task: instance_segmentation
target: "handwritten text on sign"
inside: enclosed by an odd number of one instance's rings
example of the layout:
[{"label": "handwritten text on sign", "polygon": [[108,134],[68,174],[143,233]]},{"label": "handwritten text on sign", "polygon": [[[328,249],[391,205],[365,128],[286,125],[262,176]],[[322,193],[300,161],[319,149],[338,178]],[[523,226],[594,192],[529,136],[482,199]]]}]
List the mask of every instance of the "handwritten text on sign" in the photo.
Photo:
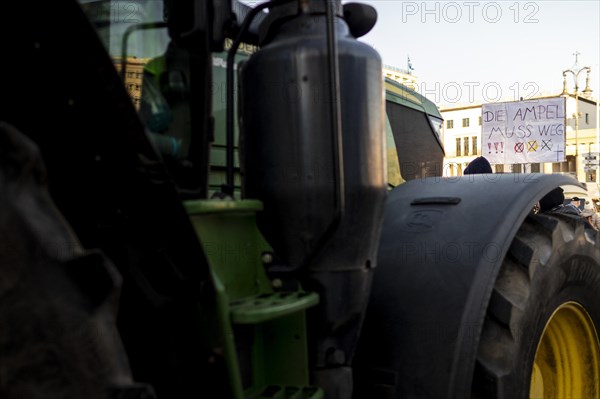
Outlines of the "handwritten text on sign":
[{"label": "handwritten text on sign", "polygon": [[525,101],[487,104],[482,105],[482,154],[493,164],[512,164],[554,162],[563,162],[565,158],[565,97]]}]

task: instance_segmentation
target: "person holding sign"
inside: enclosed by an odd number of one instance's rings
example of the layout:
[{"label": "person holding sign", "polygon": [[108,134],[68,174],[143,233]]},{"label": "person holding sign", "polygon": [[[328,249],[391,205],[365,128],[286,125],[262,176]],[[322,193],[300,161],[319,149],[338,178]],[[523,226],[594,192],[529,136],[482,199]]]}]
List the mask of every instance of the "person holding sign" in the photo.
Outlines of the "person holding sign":
[{"label": "person holding sign", "polygon": [[485,157],[481,156],[476,158],[472,161],[469,164],[465,169],[463,174],[466,175],[474,174],[493,173],[492,168],[488,160]]}]

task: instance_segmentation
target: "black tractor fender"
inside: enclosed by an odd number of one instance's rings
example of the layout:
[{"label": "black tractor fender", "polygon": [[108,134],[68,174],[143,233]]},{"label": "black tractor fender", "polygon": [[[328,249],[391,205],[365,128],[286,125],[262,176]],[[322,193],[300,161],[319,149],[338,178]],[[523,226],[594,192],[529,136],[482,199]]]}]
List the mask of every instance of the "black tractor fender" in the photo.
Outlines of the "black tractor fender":
[{"label": "black tractor fender", "polygon": [[378,257],[370,301],[355,359],[355,398],[466,398],[471,396],[471,387],[479,340],[492,290],[504,258],[518,229],[539,199],[556,187],[565,184],[581,185],[570,176],[533,174],[487,174],[448,178],[436,177],[410,181],[392,190],[387,200]]}]

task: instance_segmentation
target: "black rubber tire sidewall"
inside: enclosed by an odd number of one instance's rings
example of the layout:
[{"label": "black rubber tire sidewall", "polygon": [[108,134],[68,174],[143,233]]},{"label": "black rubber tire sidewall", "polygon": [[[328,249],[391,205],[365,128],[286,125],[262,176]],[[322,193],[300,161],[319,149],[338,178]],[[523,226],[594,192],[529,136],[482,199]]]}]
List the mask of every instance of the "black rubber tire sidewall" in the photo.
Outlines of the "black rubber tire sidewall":
[{"label": "black rubber tire sidewall", "polygon": [[[508,374],[503,375],[494,382],[490,382],[489,377],[476,372],[473,383],[474,387],[474,397],[493,397],[510,399],[519,398],[528,398],[532,371],[537,348],[547,323],[557,308],[568,302],[576,302],[585,308],[593,321],[596,332],[600,331],[600,270],[598,245],[589,241],[598,239],[597,235],[583,229],[579,223],[560,217],[561,230],[574,233],[574,238],[557,244],[556,230],[553,237],[552,255],[544,265],[537,265],[529,280],[529,294],[518,323],[507,325],[490,323],[487,319],[483,329],[487,331],[487,344],[493,336],[490,325],[507,328],[511,331],[515,346],[512,353],[516,355],[511,361],[512,369]],[[487,391],[477,388],[478,378],[486,380]]]}]

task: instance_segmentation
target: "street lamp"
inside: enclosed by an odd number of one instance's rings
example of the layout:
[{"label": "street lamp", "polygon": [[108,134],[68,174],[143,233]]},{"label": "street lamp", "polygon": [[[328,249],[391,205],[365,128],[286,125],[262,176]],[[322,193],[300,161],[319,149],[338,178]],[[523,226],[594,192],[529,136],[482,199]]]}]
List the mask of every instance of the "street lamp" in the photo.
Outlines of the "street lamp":
[{"label": "street lamp", "polygon": [[563,90],[562,95],[568,95],[567,84],[567,72],[573,75],[575,86],[574,85],[575,92],[576,110],[574,115],[575,121],[575,140],[576,144],[575,155],[575,176],[578,181],[578,168],[579,164],[578,155],[578,139],[579,117],[579,89],[578,82],[579,74],[583,71],[587,72],[586,82],[586,86],[582,93],[586,96],[590,95],[592,91],[589,85],[591,68],[587,66],[577,69],[569,69],[563,71]]}]

